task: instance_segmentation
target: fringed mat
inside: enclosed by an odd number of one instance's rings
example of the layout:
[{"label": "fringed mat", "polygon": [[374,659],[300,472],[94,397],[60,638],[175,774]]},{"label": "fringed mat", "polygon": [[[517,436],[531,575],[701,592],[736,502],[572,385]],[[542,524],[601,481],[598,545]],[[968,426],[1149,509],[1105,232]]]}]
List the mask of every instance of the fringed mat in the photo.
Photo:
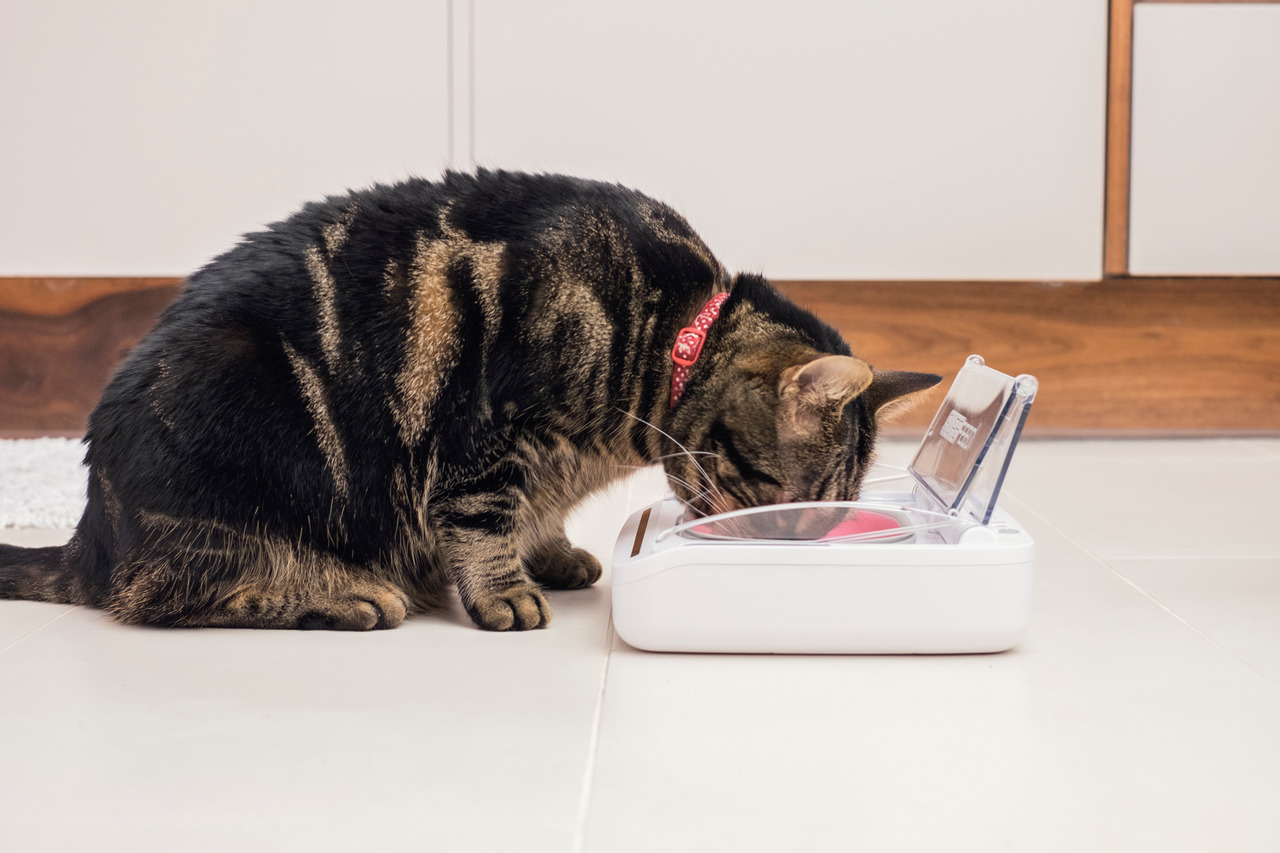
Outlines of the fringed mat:
[{"label": "fringed mat", "polygon": [[0,528],[73,528],[84,510],[86,498],[87,469],[81,464],[85,449],[79,440],[60,438],[40,438],[16,440],[0,440]]}]

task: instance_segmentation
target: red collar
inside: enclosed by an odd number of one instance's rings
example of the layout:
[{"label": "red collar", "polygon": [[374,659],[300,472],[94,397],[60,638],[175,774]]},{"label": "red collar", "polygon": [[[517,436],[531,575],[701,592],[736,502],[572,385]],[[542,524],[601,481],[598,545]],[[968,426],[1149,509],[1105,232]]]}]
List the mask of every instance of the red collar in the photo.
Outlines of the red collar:
[{"label": "red collar", "polygon": [[671,354],[674,365],[672,379],[670,407],[674,408],[682,395],[691,366],[697,361],[704,345],[707,331],[718,315],[722,304],[729,296],[728,291],[715,295],[708,301],[691,326],[681,329],[677,336]]}]

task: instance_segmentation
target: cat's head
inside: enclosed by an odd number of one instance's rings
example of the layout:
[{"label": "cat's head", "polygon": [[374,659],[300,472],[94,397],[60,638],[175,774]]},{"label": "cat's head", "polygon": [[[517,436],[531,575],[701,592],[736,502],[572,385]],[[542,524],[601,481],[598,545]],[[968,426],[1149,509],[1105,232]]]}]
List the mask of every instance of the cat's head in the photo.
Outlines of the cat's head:
[{"label": "cat's head", "polygon": [[663,461],[668,479],[676,495],[697,512],[708,515],[745,507],[799,501],[855,500],[858,496],[866,469],[870,466],[880,423],[908,408],[942,378],[934,374],[875,370],[855,357],[804,350],[765,352],[739,359],[727,368],[731,375],[716,383],[717,393],[700,399],[701,423],[690,435],[689,454],[678,454]]},{"label": "cat's head", "polygon": [[734,278],[731,293],[708,329],[702,355],[668,424],[682,451],[663,460],[668,480],[675,494],[699,514],[714,514],[744,507],[800,501],[854,500],[858,497],[865,472],[871,464],[879,425],[918,402],[942,377],[926,373],[875,370],[852,355],[848,345],[836,330],[785,298],[762,277],[745,275]]}]

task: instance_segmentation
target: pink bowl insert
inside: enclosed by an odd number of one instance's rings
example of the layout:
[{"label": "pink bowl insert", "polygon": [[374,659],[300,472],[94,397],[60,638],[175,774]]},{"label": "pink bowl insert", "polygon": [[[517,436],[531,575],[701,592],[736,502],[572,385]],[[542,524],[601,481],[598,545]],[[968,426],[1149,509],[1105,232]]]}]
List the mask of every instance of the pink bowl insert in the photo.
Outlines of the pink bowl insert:
[{"label": "pink bowl insert", "polygon": [[837,525],[821,538],[825,540],[855,535],[896,529],[900,527],[899,523],[893,518],[887,515],[867,510],[859,510],[851,517]]}]

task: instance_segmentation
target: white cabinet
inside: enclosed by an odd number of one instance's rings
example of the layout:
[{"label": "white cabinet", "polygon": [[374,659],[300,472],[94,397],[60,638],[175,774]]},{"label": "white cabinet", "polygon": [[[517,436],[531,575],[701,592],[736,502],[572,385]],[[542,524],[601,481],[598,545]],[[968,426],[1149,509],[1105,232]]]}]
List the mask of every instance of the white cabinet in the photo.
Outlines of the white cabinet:
[{"label": "white cabinet", "polygon": [[588,0],[474,0],[474,153],[480,165],[563,171],[627,183],[674,204],[727,264],[780,278],[1029,279],[1097,279],[1101,273],[1107,0],[1012,0],[743,3],[724,0],[648,0],[641,4]]},{"label": "white cabinet", "polygon": [[1135,274],[1280,274],[1280,5],[1185,5],[1141,4],[1135,7],[1130,269]]},{"label": "white cabinet", "polygon": [[236,236],[293,211],[302,202],[332,192],[415,173],[438,174],[445,163],[448,134],[447,4],[370,0],[354,3],[317,3],[300,0],[218,0],[206,4],[168,0],[3,0],[0,11],[0,275],[183,275],[234,243]]}]

